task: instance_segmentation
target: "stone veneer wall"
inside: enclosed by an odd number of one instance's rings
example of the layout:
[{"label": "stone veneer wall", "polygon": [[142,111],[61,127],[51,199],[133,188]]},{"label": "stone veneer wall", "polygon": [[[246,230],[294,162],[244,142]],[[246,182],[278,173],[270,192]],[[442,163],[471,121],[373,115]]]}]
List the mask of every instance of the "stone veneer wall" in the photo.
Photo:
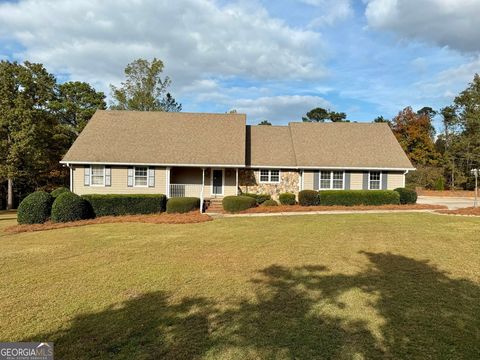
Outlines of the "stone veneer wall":
[{"label": "stone veneer wall", "polygon": [[260,183],[259,178],[260,170],[240,169],[239,172],[239,188],[243,192],[269,194],[274,198],[278,198],[279,193],[289,192],[297,194],[299,190],[300,175],[298,171],[284,170],[280,170],[280,182],[276,184]]}]

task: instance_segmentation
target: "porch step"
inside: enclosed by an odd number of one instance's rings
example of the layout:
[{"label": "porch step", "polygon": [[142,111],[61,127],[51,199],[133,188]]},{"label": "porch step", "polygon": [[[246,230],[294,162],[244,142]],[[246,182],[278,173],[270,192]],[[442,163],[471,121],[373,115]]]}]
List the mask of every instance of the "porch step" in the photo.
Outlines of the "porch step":
[{"label": "porch step", "polygon": [[222,199],[217,198],[213,198],[213,199],[204,200],[206,201],[206,212],[209,213],[214,213],[223,212],[223,210]]}]

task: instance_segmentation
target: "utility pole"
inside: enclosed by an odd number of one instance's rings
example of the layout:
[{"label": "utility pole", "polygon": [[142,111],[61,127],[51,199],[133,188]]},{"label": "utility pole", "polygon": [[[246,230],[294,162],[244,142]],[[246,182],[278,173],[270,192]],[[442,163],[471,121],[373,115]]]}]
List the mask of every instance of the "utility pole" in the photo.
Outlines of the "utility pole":
[{"label": "utility pole", "polygon": [[480,169],[472,169],[471,172],[475,177],[475,194],[474,207],[476,208],[478,205],[478,178],[480,171]]}]

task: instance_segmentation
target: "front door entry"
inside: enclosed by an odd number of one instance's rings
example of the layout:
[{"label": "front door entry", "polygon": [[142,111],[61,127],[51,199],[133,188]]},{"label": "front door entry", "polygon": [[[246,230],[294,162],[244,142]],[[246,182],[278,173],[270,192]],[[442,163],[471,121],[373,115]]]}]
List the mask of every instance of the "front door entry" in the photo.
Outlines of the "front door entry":
[{"label": "front door entry", "polygon": [[212,186],[213,184],[212,190],[212,194],[215,195],[223,195],[223,170],[215,170],[215,168],[212,172]]}]

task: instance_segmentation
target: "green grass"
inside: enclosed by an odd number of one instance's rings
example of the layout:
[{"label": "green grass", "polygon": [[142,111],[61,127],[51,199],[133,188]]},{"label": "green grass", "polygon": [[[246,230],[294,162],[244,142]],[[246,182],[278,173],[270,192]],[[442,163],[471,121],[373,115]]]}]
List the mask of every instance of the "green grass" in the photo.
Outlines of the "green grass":
[{"label": "green grass", "polygon": [[212,222],[186,225],[108,224],[13,235],[4,233],[1,229],[15,223],[14,214],[4,212],[0,217],[0,341],[54,341],[57,359],[121,358],[126,359],[385,359],[474,359],[480,355],[480,219],[423,214],[397,214],[322,215],[220,219]]}]

